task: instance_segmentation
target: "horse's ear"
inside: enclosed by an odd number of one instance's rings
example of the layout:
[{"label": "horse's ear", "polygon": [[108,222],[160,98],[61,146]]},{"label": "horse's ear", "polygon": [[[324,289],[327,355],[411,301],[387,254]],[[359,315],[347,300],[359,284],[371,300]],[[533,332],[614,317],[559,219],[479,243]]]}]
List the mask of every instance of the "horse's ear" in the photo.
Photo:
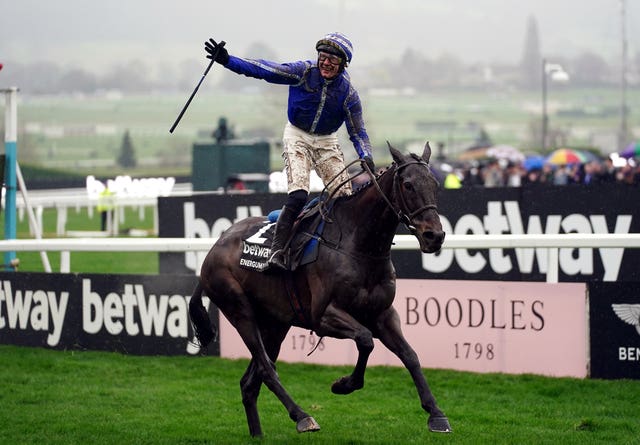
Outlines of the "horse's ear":
[{"label": "horse's ear", "polygon": [[390,152],[394,160],[397,164],[401,164],[402,162],[403,156],[401,152],[396,149],[387,141],[387,144]]},{"label": "horse's ear", "polygon": [[425,145],[422,157],[424,160],[424,161],[428,163],[430,159],[431,153],[432,153],[431,148],[429,144],[429,141],[427,141]]}]

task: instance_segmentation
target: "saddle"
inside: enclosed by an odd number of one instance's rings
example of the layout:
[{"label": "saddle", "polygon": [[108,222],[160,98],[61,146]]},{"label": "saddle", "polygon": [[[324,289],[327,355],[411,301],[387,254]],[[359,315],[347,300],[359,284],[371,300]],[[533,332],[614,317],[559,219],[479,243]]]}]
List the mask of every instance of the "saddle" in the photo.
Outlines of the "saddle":
[{"label": "saddle", "polygon": [[[326,220],[323,216],[323,212],[328,212],[332,207],[333,201],[324,204],[321,198],[315,198],[304,207],[294,223],[290,238],[287,242],[285,249],[288,254],[289,270],[294,271],[299,267],[316,261],[318,256],[318,248],[325,225]],[[243,239],[242,250],[240,258],[240,267],[261,272],[267,270],[276,223],[281,210],[275,210],[270,212],[266,220],[260,221],[249,230],[250,235]]]}]

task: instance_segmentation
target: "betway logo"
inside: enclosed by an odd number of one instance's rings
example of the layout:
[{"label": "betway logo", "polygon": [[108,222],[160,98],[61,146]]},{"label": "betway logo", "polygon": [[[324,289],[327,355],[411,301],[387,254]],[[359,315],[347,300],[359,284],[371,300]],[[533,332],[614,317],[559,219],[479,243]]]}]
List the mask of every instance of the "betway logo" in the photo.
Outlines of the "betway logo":
[{"label": "betway logo", "polygon": [[[605,215],[570,214],[566,216],[554,215],[547,215],[543,226],[541,215],[530,215],[525,228],[518,201],[488,201],[486,215],[466,214],[457,220],[454,227],[445,215],[440,215],[443,228],[447,233],[462,234],[514,234],[609,233]],[[424,270],[434,273],[441,273],[446,271],[456,262],[465,273],[472,275],[484,270],[487,265],[497,274],[504,274],[517,269],[522,274],[533,273],[533,266],[537,263],[540,273],[548,273],[548,248],[515,248],[515,262],[499,248],[483,250],[444,249],[437,254],[422,254],[422,266]],[[594,253],[599,255],[604,268],[603,281],[615,281],[618,276],[624,252],[624,248],[582,248],[576,249],[564,248],[559,250],[559,265],[564,274],[592,276],[594,272]],[[261,206],[237,206],[235,219],[218,218],[210,228],[205,220],[195,217],[195,204],[187,201],[184,205],[184,237],[217,237],[234,223],[249,216],[263,216]],[[198,272],[207,252],[191,252],[185,254],[185,267]],[[629,233],[633,215],[616,215],[613,233],[624,234]]]},{"label": "betway logo", "polygon": [[[93,290],[90,278],[82,280],[82,322],[83,330],[90,334],[96,334],[104,329],[109,335],[118,335],[125,333],[129,336],[138,336],[136,335],[163,337],[165,330],[168,336],[175,338],[187,338],[189,325],[188,304],[191,297],[180,295],[163,295],[145,294],[144,286],[140,284],[125,284],[122,295],[112,292],[103,297]],[[194,354],[199,351],[191,342],[187,347],[187,353]],[[209,300],[203,301],[208,311]]]},{"label": "betway logo", "polygon": [[[263,216],[261,206],[240,206],[236,207],[236,218],[232,221],[226,218],[220,218],[216,220],[210,228],[207,222],[200,218],[195,218],[195,206],[193,202],[185,202],[183,206],[184,216],[184,238],[206,238],[208,237],[217,238],[234,223],[251,216]],[[193,270],[199,273],[202,264],[208,252],[187,252],[185,255],[185,265],[188,269]]]},{"label": "betway logo", "polygon": [[[462,216],[453,227],[447,218],[441,215],[442,228],[448,233],[461,234],[557,234],[564,233],[605,234],[609,233],[606,217],[602,215],[571,214],[564,217],[557,215],[547,215],[544,227],[540,215],[531,215],[525,228],[517,201],[489,201],[487,205],[486,215],[481,216],[470,214]],[[504,274],[516,269],[524,274],[532,273],[534,262],[538,263],[538,270],[542,273],[548,272],[548,250],[544,248],[515,248],[516,265],[512,263],[512,258],[504,253],[504,249],[495,248],[486,250],[444,249],[435,255],[422,254],[422,266],[424,270],[434,273],[441,273],[449,269],[454,261],[468,274],[474,274],[483,270],[487,265],[497,274]],[[564,248],[559,250],[559,267],[565,274],[591,276],[594,272],[594,250],[599,255],[604,269],[603,281],[613,281],[617,279],[625,248],[580,248],[576,249]],[[633,215],[617,215],[613,233],[620,234],[629,233]]]},{"label": "betway logo", "polygon": [[47,343],[51,348],[58,344],[62,332],[67,305],[69,298],[69,292],[56,293],[52,291],[38,290],[19,290],[13,291],[10,280],[0,282],[0,330],[5,328],[48,332]]}]

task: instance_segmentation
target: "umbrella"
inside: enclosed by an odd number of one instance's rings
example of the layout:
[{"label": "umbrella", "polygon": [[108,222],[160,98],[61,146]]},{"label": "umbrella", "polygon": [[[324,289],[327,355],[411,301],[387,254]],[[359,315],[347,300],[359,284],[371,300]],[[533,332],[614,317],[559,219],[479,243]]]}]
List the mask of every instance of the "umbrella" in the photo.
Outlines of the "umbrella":
[{"label": "umbrella", "polygon": [[626,158],[640,157],[640,141],[636,142],[633,142],[627,146],[624,150],[619,153],[620,156]]},{"label": "umbrella", "polygon": [[458,160],[466,161],[470,161],[484,159],[488,158],[487,152],[490,147],[484,147],[473,147],[464,151],[458,156]]},{"label": "umbrella", "polygon": [[561,148],[554,151],[546,158],[546,162],[551,164],[558,165],[574,164],[579,163],[584,163],[589,162],[593,158],[581,151],[567,148]]},{"label": "umbrella", "polygon": [[527,172],[536,169],[542,169],[545,162],[544,156],[538,155],[532,155],[525,158],[523,162],[523,166]]},{"label": "umbrella", "polygon": [[488,157],[498,159],[505,159],[512,162],[522,162],[525,158],[524,154],[514,147],[509,145],[497,145],[489,148],[486,153]]}]

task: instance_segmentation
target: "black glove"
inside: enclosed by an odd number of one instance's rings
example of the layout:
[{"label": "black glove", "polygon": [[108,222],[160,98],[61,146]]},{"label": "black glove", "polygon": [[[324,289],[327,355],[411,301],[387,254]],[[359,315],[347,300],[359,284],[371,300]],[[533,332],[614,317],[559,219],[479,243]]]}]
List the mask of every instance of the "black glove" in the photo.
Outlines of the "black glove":
[{"label": "black glove", "polygon": [[[367,155],[362,158],[361,161],[365,163],[371,172],[375,172],[375,165],[373,160],[372,157]],[[364,164],[363,166],[363,171],[364,169]]]},{"label": "black glove", "polygon": [[205,49],[208,54],[205,56],[209,59],[213,59],[214,56],[218,50],[217,56],[215,57],[215,61],[223,65],[227,64],[229,60],[229,56],[228,52],[224,47],[224,42],[216,43],[216,41],[211,38],[209,41],[205,41]]}]

